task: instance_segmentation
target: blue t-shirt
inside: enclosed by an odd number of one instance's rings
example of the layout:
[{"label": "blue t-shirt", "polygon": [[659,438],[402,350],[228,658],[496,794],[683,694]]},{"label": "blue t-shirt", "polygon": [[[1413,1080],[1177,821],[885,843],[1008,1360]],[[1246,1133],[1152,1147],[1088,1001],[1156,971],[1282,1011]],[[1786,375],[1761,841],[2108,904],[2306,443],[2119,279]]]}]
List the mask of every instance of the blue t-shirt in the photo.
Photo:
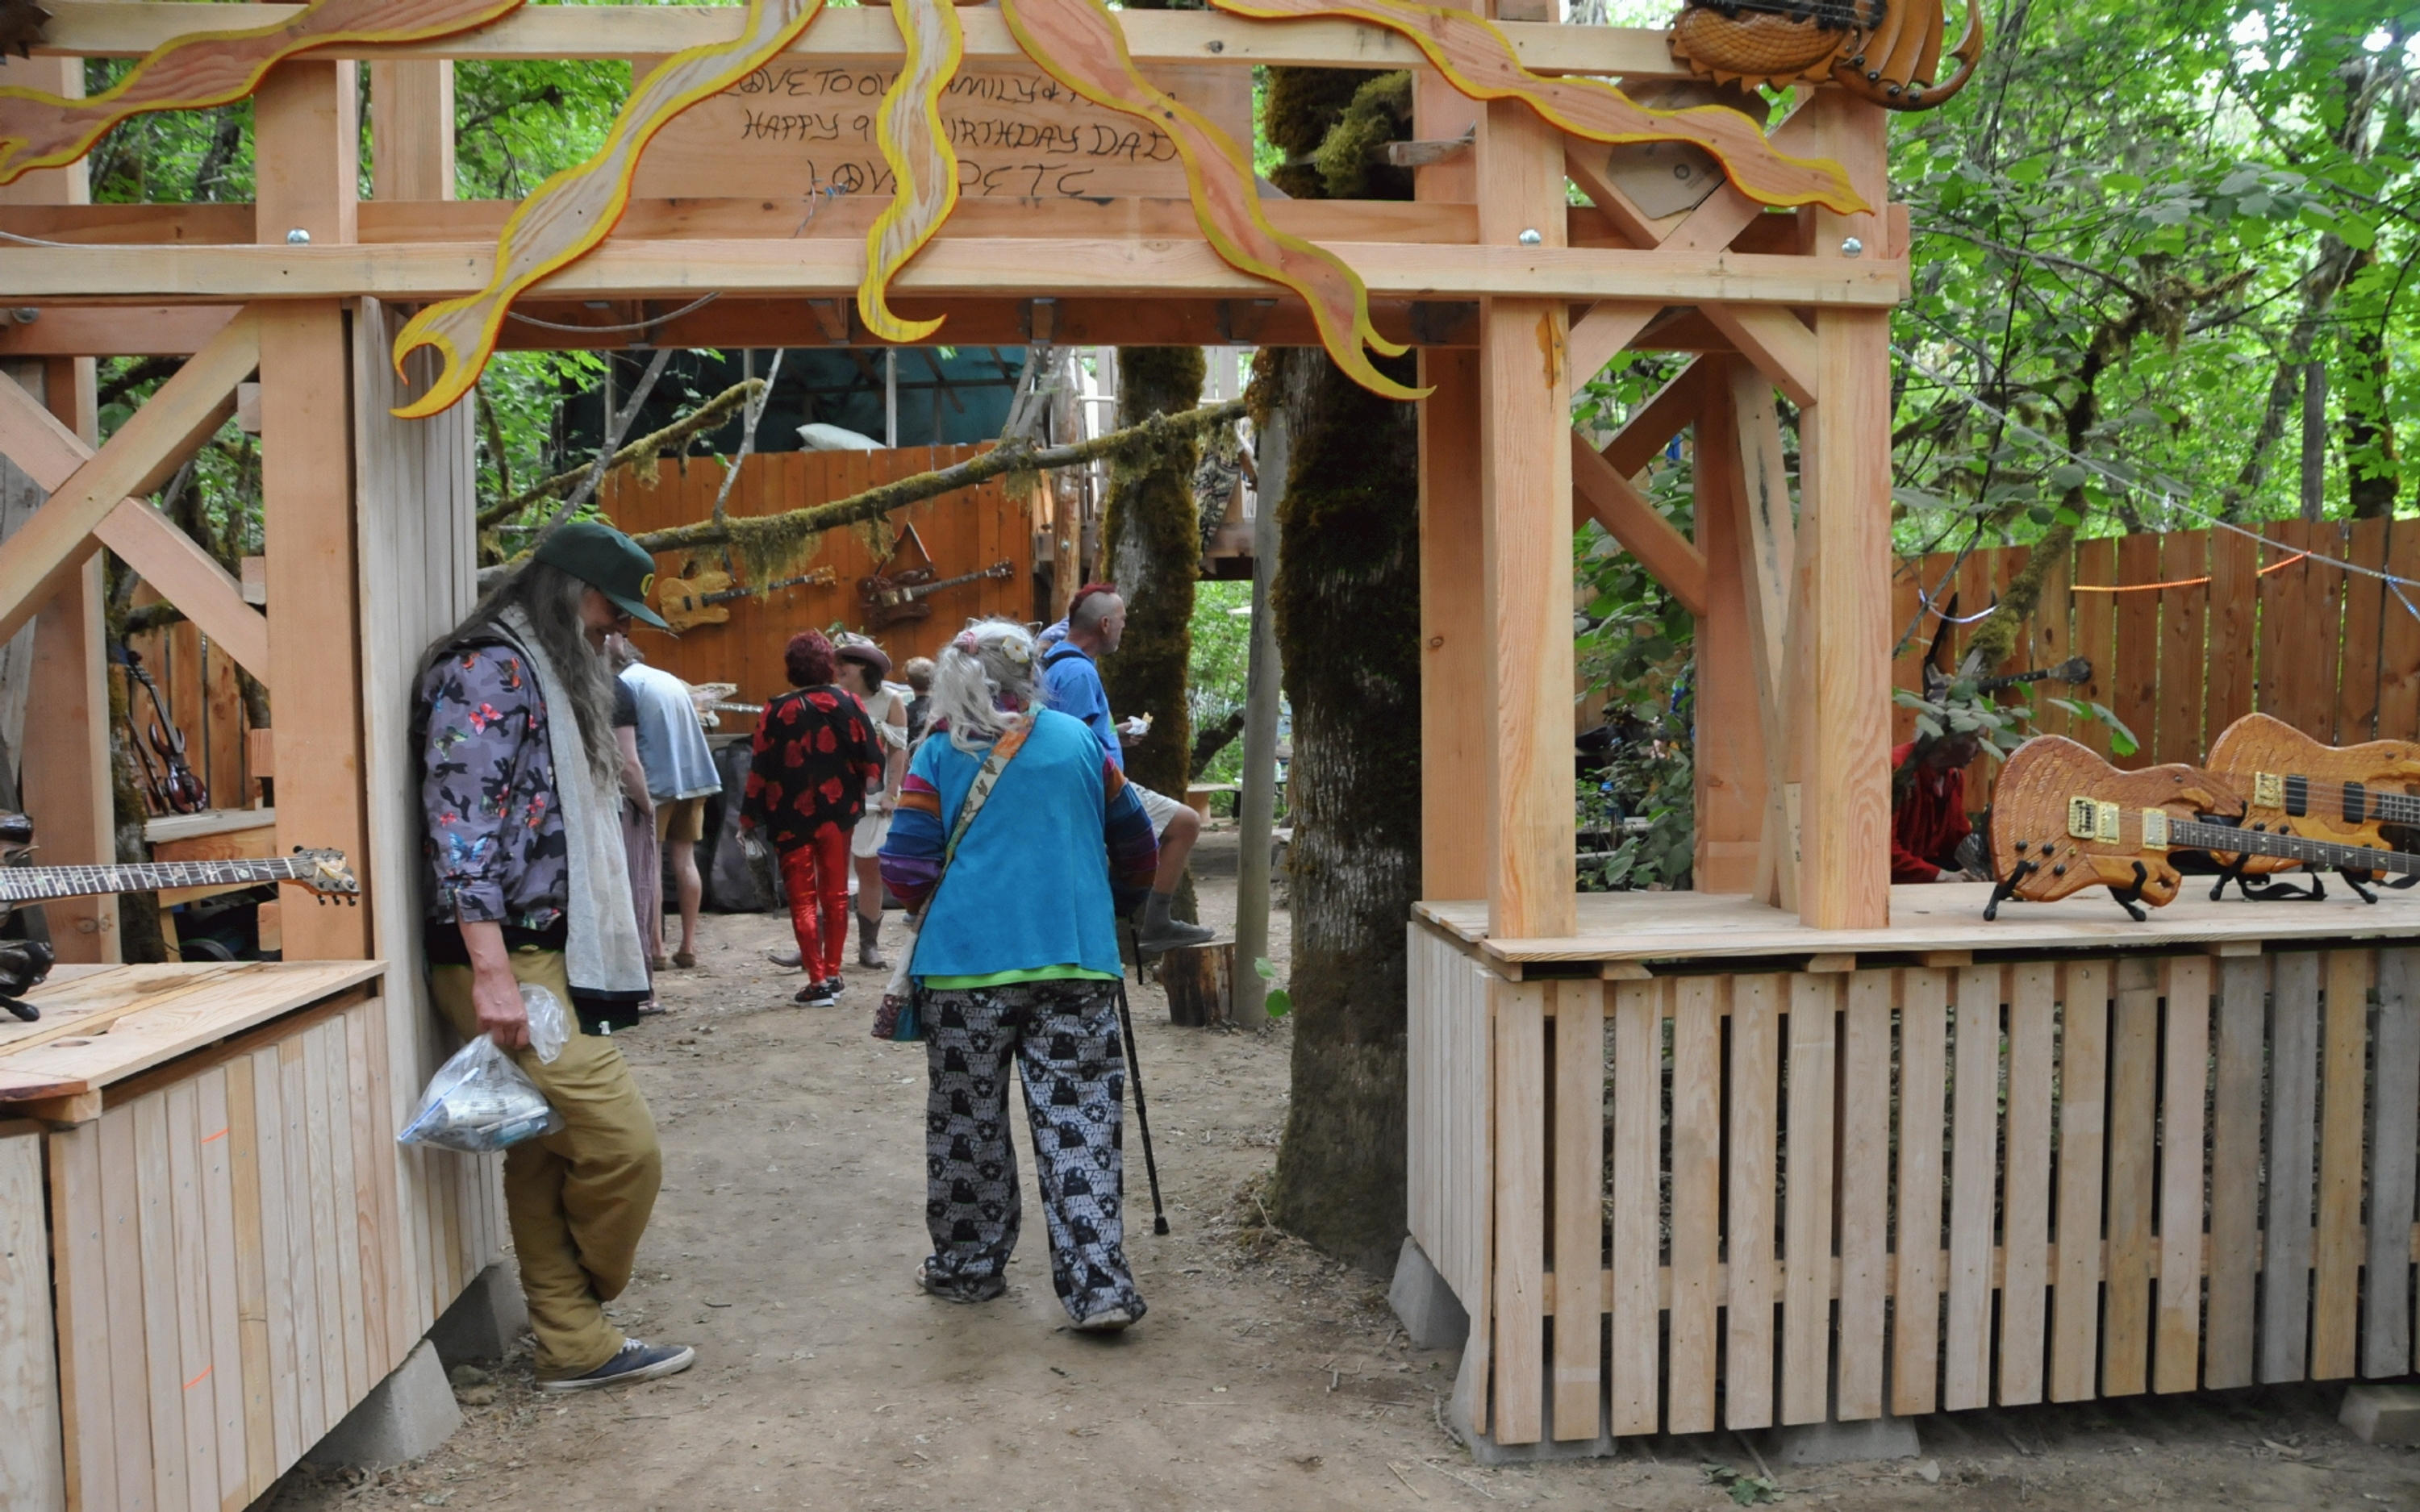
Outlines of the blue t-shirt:
[{"label": "blue t-shirt", "polygon": [[1093,657],[1079,647],[1063,641],[1046,656],[1044,681],[1050,707],[1081,720],[1093,730],[1109,759],[1123,772],[1123,751],[1106,691]]}]

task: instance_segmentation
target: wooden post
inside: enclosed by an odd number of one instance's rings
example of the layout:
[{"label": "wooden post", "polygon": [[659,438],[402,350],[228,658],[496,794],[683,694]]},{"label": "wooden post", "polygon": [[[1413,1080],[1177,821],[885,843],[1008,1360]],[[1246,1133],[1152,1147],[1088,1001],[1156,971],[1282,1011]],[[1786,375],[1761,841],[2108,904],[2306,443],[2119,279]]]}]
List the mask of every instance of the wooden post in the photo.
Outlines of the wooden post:
[{"label": "wooden post", "polygon": [[1253,528],[1254,566],[1244,744],[1238,808],[1239,845],[1235,940],[1232,961],[1232,1014],[1238,1026],[1256,1029],[1266,1023],[1265,986],[1256,964],[1267,954],[1278,713],[1281,696],[1281,667],[1275,631],[1273,589],[1280,543],[1278,513],[1283,501],[1290,467],[1290,437],[1283,409],[1278,407],[1258,437],[1259,485]]},{"label": "wooden post", "polygon": [[371,62],[372,196],[380,200],[452,200],[455,196],[454,64],[445,58]]},{"label": "wooden post", "polygon": [[[1799,917],[1811,927],[1842,929],[1884,927],[1888,921],[1889,498],[1890,475],[1888,315],[1885,311],[1819,309],[1816,325],[1821,402],[1804,412],[1802,501],[1792,641],[1801,660]],[[1885,118],[1881,110],[1830,91],[1815,100],[1824,153],[1846,165],[1853,183],[1878,213],[1885,203]],[[1885,216],[1869,211],[1847,216],[1819,209],[1813,213],[1816,258],[1843,258],[1850,239],[1878,253],[1885,247]]]},{"label": "wooden post", "polygon": [[[271,687],[280,846],[332,846],[345,851],[371,889],[380,882],[376,858],[366,854],[349,381],[345,310],[334,301],[297,301],[266,312],[261,327],[262,467],[269,607],[272,620]],[[317,246],[355,240],[358,157],[354,64],[302,62],[273,69],[255,99],[258,182],[257,236],[263,243],[285,244],[298,228]],[[298,911],[283,922],[287,959],[351,959],[369,954],[368,910],[317,908]]]},{"label": "wooden post", "polygon": [[[1483,489],[1480,472],[1481,384],[1475,349],[1427,347],[1419,352],[1419,384],[1434,391],[1419,409],[1422,764],[1422,898],[1437,900],[1481,898],[1490,892],[1491,825],[1473,820],[1471,798],[1486,791],[1492,724],[1487,716],[1491,656],[1483,582],[1469,568],[1483,553]],[[1468,129],[1484,110],[1427,69],[1415,74],[1415,134],[1424,140],[1452,140]],[[1416,170],[1415,195],[1420,202],[1468,203],[1476,198],[1474,152],[1464,152]]]},{"label": "wooden post", "polygon": [[1695,786],[1697,830],[1693,868],[1695,891],[1716,893],[1748,893],[1756,881],[1758,847],[1764,822],[1765,752],[1760,703],[1764,695],[1750,629],[1746,552],[1740,542],[1745,500],[1736,424],[1728,382],[1706,383],[1692,439],[1696,543],[1707,564],[1706,613],[1697,620]]},{"label": "wooden post", "polygon": [[[1482,304],[1480,357],[1484,602],[1493,636],[1494,734],[1490,776],[1489,933],[1497,938],[1556,936],[1574,933],[1575,885],[1572,693],[1575,673],[1572,627],[1572,536],[1567,308],[1562,301],[1498,297]],[[1566,244],[1560,135],[1518,101],[1490,104],[1477,140],[1480,240],[1509,249]]]},{"label": "wooden post", "polygon": [[[23,750],[9,753],[21,763],[21,801],[35,823],[43,864],[97,864],[116,862],[110,735],[102,620],[103,567],[98,553],[43,605],[35,621]],[[10,373],[87,444],[98,444],[94,359],[87,357],[48,358]],[[114,963],[120,959],[115,896],[56,900],[43,906],[57,957],[66,964]],[[84,204],[89,201],[87,166],[81,161],[65,168],[33,172],[0,190],[0,204]],[[82,58],[18,59],[8,82],[76,99],[84,94]]]}]

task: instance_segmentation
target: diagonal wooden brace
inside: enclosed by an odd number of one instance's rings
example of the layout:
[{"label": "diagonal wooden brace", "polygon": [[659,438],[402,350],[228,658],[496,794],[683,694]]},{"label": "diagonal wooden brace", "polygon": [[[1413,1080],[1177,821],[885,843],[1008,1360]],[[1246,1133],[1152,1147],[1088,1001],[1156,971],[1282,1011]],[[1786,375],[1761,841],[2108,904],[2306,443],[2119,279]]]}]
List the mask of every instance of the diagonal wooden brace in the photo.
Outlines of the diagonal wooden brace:
[{"label": "diagonal wooden brace", "polygon": [[[102,543],[103,525],[122,506],[150,512],[133,497],[159,487],[232,411],[235,385],[251,376],[258,362],[258,322],[249,309],[227,323],[95,453],[14,385],[0,385],[0,450],[51,494],[46,503],[0,547],[0,641],[31,621],[42,604]],[[265,671],[266,625],[222,570],[215,580],[201,576],[141,519],[109,527],[113,550],[124,540],[135,548],[126,559],[149,577],[137,557],[147,557],[195,601],[172,601],[240,660],[256,656],[255,672]]]},{"label": "diagonal wooden brace", "polygon": [[1656,510],[1642,493],[1575,430],[1570,434],[1575,505],[1584,504],[1591,515],[1695,616],[1706,613],[1708,585],[1706,561],[1696,546]]}]

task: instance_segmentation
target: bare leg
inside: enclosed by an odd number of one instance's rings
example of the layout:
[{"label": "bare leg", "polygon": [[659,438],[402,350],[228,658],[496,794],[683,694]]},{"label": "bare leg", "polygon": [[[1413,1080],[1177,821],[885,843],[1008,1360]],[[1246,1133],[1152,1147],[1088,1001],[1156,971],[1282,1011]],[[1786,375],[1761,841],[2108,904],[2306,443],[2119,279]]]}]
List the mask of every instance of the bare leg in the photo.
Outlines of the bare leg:
[{"label": "bare leg", "polygon": [[1174,894],[1185,874],[1187,860],[1200,833],[1200,817],[1188,807],[1180,807],[1161,832],[1159,856],[1151,895],[1146,902],[1138,930],[1138,949],[1147,951],[1159,951],[1173,948],[1202,944],[1213,937],[1213,932],[1205,927],[1173,918],[1170,912]]},{"label": "bare leg", "polygon": [[1174,815],[1159,838],[1159,856],[1153,887],[1154,892],[1173,893],[1185,873],[1190,853],[1198,839],[1201,827],[1200,816],[1189,807],[1184,807]]},{"label": "bare leg", "polygon": [[702,905],[702,878],[696,863],[694,841],[675,839],[669,841],[675,877],[680,921],[680,952],[693,956],[696,947],[697,925]]},{"label": "bare leg", "polygon": [[882,905],[883,890],[878,856],[854,857],[859,886],[856,902],[859,935],[859,965],[878,970],[891,964],[881,954],[878,944],[883,914]]}]

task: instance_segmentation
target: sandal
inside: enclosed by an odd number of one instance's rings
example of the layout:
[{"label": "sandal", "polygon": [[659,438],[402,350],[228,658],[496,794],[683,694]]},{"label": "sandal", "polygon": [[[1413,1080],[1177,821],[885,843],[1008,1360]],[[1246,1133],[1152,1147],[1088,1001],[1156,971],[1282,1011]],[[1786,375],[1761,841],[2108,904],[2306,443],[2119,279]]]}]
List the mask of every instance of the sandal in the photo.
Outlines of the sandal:
[{"label": "sandal", "polygon": [[679,968],[688,969],[694,968],[697,964],[695,953],[686,950],[676,950],[672,957],[673,964]]},{"label": "sandal", "polygon": [[926,1292],[946,1301],[965,1304],[978,1304],[996,1299],[1006,1290],[1004,1279],[997,1277],[971,1283],[952,1283],[937,1281],[929,1275],[926,1262],[919,1262],[913,1273],[918,1286]]}]

